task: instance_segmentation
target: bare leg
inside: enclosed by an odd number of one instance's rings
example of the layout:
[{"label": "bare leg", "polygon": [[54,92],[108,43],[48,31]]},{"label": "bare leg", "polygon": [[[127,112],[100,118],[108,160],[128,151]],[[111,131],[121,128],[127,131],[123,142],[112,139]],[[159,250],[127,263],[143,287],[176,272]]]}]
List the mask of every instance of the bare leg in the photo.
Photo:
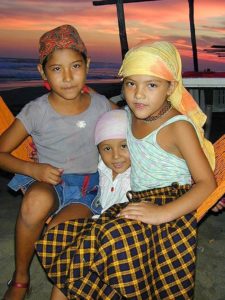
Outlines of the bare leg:
[{"label": "bare leg", "polygon": [[68,298],[55,286],[54,286],[51,293],[51,297],[50,300],[67,300]]},{"label": "bare leg", "polygon": [[[13,278],[15,282],[24,283],[29,282],[29,269],[30,265],[34,252],[34,244],[39,237],[43,229],[46,220],[50,213],[54,211],[57,207],[57,201],[56,194],[52,186],[48,184],[43,183],[35,182],[27,191],[23,199],[20,210],[17,220],[16,227],[15,256],[15,270]],[[4,295],[4,299],[9,300],[23,300],[25,296],[26,292],[26,288],[18,288],[11,286]]]},{"label": "bare leg", "polygon": [[80,204],[70,204],[62,209],[50,222],[48,226],[48,230],[49,229],[55,226],[60,223],[73,219],[84,218],[88,218],[92,216],[92,213],[89,208],[84,205]]}]

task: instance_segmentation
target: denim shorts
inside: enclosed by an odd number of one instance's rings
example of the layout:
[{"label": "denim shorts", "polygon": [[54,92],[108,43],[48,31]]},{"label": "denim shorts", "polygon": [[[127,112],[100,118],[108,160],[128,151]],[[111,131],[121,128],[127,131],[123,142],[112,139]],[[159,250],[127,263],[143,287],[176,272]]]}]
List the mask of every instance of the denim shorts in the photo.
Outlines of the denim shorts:
[{"label": "denim shorts", "polygon": [[[58,197],[59,202],[59,206],[56,212],[57,213],[63,208],[71,204],[77,203],[82,204],[86,206],[91,210],[93,214],[101,214],[102,208],[100,202],[99,172],[91,174],[63,174],[61,183],[53,186],[55,190]],[[31,177],[19,174],[16,174],[7,185],[13,190],[15,191],[22,190],[24,194],[26,191],[36,180]]]}]

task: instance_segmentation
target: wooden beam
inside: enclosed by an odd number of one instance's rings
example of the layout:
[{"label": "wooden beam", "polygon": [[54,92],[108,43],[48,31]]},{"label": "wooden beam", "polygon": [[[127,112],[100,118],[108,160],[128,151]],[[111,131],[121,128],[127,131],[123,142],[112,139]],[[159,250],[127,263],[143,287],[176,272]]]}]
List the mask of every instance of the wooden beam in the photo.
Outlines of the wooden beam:
[{"label": "wooden beam", "polygon": [[225,48],[225,45],[212,45],[211,48],[217,48],[217,49],[221,48]]},{"label": "wooden beam", "polygon": [[216,57],[224,58],[225,56],[225,45],[212,45],[210,48],[206,49],[204,49],[204,51],[210,54],[213,54],[218,56]]},{"label": "wooden beam", "polygon": [[[124,56],[128,49],[128,45],[126,33],[125,22],[123,6],[124,3],[132,3],[145,2],[162,1],[160,0],[99,0],[97,1],[92,1],[92,2],[94,6],[107,5],[113,5],[113,4],[117,6],[117,10],[119,29],[120,38],[121,46],[122,58],[124,58]],[[197,73],[198,71],[198,58],[197,53],[196,38],[195,34],[194,13],[194,0],[188,0],[189,6],[189,13],[190,27],[192,46],[193,57],[194,69]],[[221,46],[214,45],[215,48],[219,47],[220,48]]]},{"label": "wooden beam", "polygon": [[[106,5],[117,4],[118,0],[100,0],[98,1],[93,1],[93,5],[95,6]],[[123,3],[133,3],[140,2],[159,1],[161,0],[123,0]]]},{"label": "wooden beam", "polygon": [[123,0],[117,0],[116,6],[117,8],[118,24],[119,28],[120,44],[121,44],[122,60],[123,60],[127,51],[129,50],[127,38],[126,29],[125,20],[123,4]]},{"label": "wooden beam", "polygon": [[122,59],[124,59],[126,52],[129,50],[128,45],[126,30],[125,18],[124,13],[124,9],[123,4],[126,3],[131,3],[153,1],[161,1],[159,0],[102,0],[100,1],[93,1],[93,5],[97,6],[100,5],[111,5],[116,4],[117,11],[118,25],[119,29],[119,33],[121,48]]},{"label": "wooden beam", "polygon": [[198,57],[196,41],[195,29],[194,18],[194,0],[188,0],[189,6],[189,13],[190,31],[191,35],[192,49],[193,55],[194,71],[197,72],[199,71],[198,64]]}]

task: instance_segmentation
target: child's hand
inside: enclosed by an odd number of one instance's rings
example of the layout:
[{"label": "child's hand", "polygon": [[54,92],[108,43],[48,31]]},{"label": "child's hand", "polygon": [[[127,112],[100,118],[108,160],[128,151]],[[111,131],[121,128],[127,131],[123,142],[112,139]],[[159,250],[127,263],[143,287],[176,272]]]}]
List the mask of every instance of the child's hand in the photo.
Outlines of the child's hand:
[{"label": "child's hand", "polygon": [[45,182],[54,185],[59,184],[61,181],[61,176],[63,172],[63,169],[57,168],[50,165],[49,164],[39,163],[40,164],[35,164],[32,170],[32,177],[41,182]]},{"label": "child's hand", "polygon": [[212,209],[213,212],[219,212],[225,208],[225,195]]},{"label": "child's hand", "polygon": [[158,225],[164,223],[163,216],[164,216],[162,206],[155,205],[148,202],[140,202],[138,203],[130,203],[123,209],[121,211],[118,216],[120,217],[124,217],[128,219],[140,221],[144,223],[150,224],[153,225]]},{"label": "child's hand", "polygon": [[32,149],[33,150],[29,153],[29,157],[35,162],[39,162],[38,161],[37,149],[34,143],[33,142],[29,144]]}]

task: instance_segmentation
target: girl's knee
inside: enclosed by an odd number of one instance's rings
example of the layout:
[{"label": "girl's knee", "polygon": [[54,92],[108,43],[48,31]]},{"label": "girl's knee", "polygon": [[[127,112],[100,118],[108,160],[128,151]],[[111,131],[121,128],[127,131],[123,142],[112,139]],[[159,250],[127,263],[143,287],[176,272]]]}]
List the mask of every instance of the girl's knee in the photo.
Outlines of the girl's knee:
[{"label": "girl's knee", "polygon": [[56,202],[56,196],[54,190],[51,186],[48,186],[39,184],[33,186],[29,189],[27,191],[23,199],[20,211],[20,214],[23,219],[28,221],[29,220],[36,222],[37,220],[41,220],[46,218],[49,214],[49,213],[54,211],[57,207]]}]

